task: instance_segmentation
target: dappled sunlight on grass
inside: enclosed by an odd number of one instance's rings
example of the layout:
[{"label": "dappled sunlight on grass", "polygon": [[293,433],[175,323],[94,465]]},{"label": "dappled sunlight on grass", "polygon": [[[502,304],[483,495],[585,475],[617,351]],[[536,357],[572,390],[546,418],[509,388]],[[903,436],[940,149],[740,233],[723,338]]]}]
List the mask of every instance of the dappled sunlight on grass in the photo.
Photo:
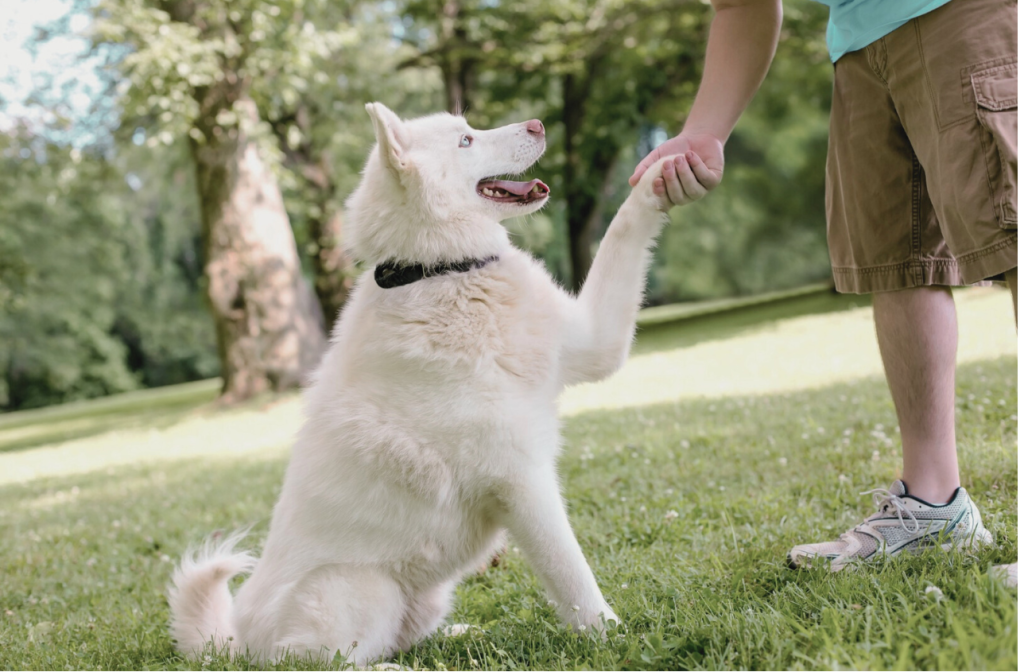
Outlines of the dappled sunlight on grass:
[{"label": "dappled sunlight on grass", "polygon": [[216,399],[220,386],[220,379],[211,379],[165,387],[141,390],[95,399],[0,415],[0,452],[15,450],[93,435],[100,433],[136,427],[166,427]]},{"label": "dappled sunlight on grass", "polygon": [[0,484],[24,482],[39,478],[76,474],[122,466],[158,462],[169,462],[192,458],[215,460],[233,460],[242,457],[285,456],[301,423],[301,407],[299,394],[289,394],[267,401],[257,401],[241,408],[224,411],[208,408],[190,415],[166,428],[132,428],[89,436],[85,438],[25,450],[0,453]]},{"label": "dappled sunlight on grass", "polygon": [[[884,374],[876,343],[871,309],[847,297],[836,295],[826,299],[841,311],[771,319],[734,328],[722,327],[735,319],[729,314],[705,318],[703,325],[685,326],[666,337],[656,333],[659,349],[634,356],[622,371],[602,383],[577,386],[565,392],[560,403],[563,415],[572,415],[592,409],[638,406],[687,398],[759,394],[804,390]],[[1016,336],[1009,293],[1005,289],[979,288],[955,292],[960,324],[959,360],[960,364],[1016,354]],[[713,340],[689,339],[686,331],[691,328],[705,330],[722,329],[724,336]],[[639,335],[638,350],[645,351],[644,334]],[[679,339],[681,346],[672,348],[672,336]],[[785,306],[775,308],[785,314]]]},{"label": "dappled sunlight on grass", "polygon": [[[832,295],[821,295],[798,300],[804,303],[770,305],[652,329],[638,336],[637,351],[622,371],[603,383],[573,387],[562,396],[562,415],[571,416],[591,410],[642,406],[690,398],[765,394],[806,389],[882,375],[870,310],[862,299]],[[0,453],[0,485],[106,469],[125,465],[199,458],[219,460],[285,455],[301,422],[301,399],[297,393],[255,401],[227,412],[209,406],[212,384],[203,382],[181,392],[172,391],[125,394],[125,401],[98,401],[94,419],[87,404],[73,406],[70,412],[52,409],[0,418],[0,449],[27,434],[48,432],[59,437],[73,437],[80,426],[83,437]],[[1008,292],[986,287],[956,292],[961,332],[959,361],[965,363],[1016,353],[1016,341]],[[104,431],[104,423],[115,423],[115,431]],[[110,418],[121,407],[121,419]]]}]

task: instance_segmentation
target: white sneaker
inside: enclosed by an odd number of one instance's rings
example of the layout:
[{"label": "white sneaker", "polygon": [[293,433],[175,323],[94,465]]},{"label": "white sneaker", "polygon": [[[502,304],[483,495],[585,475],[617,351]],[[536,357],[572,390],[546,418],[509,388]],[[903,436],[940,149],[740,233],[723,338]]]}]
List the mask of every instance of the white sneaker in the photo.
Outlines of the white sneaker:
[{"label": "white sneaker", "polygon": [[827,559],[833,571],[839,571],[851,562],[877,559],[885,555],[893,556],[903,552],[915,553],[937,545],[947,550],[954,548],[970,550],[979,545],[990,545],[994,538],[982,525],[979,511],[963,487],[958,488],[949,502],[942,505],[933,505],[910,495],[903,480],[896,480],[888,491],[880,488],[861,494],[871,494],[878,511],[835,541],[795,546],[788,554],[789,563],[792,568],[804,568]]}]

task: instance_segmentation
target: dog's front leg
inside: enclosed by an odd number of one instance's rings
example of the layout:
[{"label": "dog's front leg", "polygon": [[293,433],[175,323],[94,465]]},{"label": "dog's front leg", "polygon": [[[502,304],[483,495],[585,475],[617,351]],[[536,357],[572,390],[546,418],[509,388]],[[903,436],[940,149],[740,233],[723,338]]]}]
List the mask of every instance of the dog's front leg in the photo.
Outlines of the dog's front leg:
[{"label": "dog's front leg", "polygon": [[651,185],[661,170],[661,162],[650,168],[618,211],[602,241],[582,290],[569,311],[562,351],[563,379],[566,384],[599,380],[612,374],[624,363],[632,342],[637,314],[641,304],[654,240],[667,220],[667,201],[654,195]]},{"label": "dog's front leg", "polygon": [[553,600],[562,619],[577,628],[595,627],[603,629],[604,622],[618,622],[616,616],[604,599],[570,525],[553,468],[547,473],[533,473],[530,477],[518,481],[501,499],[505,517],[503,521]]}]

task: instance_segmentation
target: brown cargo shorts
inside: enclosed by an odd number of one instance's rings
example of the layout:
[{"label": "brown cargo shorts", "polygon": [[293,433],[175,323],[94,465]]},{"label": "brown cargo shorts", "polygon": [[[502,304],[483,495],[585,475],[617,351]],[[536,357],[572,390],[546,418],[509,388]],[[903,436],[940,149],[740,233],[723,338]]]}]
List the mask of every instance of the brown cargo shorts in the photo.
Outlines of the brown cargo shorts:
[{"label": "brown cargo shorts", "polygon": [[964,285],[995,277],[1017,267],[1017,6],[1016,0],[955,0],[904,25],[865,48],[845,55],[836,63],[827,165],[826,200],[829,248],[836,288],[841,292],[864,293],[933,285]]}]

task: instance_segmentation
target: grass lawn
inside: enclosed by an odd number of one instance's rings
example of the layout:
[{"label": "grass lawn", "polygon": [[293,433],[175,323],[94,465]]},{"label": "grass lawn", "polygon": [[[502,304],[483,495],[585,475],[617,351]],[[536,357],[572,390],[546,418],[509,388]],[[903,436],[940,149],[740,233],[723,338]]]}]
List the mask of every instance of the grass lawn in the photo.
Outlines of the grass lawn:
[{"label": "grass lawn", "polygon": [[[832,538],[870,513],[870,500],[857,492],[888,485],[900,472],[900,443],[865,300],[820,294],[672,323],[649,322],[626,369],[604,383],[570,389],[563,398],[565,444],[562,472],[571,519],[604,593],[627,627],[606,641],[562,629],[512,540],[499,565],[461,585],[452,621],[482,625],[483,631],[456,638],[433,637],[394,661],[412,668],[448,669],[1017,668],[1017,594],[988,577],[987,567],[1017,558],[1017,343],[1008,293],[993,288],[958,291],[961,340],[956,406],[963,482],[977,502],[998,544],[973,558],[935,553],[840,573],[788,570],[784,555],[793,544]],[[227,412],[211,405],[216,386],[202,383],[86,404],[0,417],[0,669],[241,669],[246,662],[216,657],[193,663],[173,653],[164,587],[180,553],[212,531],[254,524],[253,545],[265,534],[300,415],[298,395],[261,399]],[[281,668],[314,666],[294,659]]]}]

